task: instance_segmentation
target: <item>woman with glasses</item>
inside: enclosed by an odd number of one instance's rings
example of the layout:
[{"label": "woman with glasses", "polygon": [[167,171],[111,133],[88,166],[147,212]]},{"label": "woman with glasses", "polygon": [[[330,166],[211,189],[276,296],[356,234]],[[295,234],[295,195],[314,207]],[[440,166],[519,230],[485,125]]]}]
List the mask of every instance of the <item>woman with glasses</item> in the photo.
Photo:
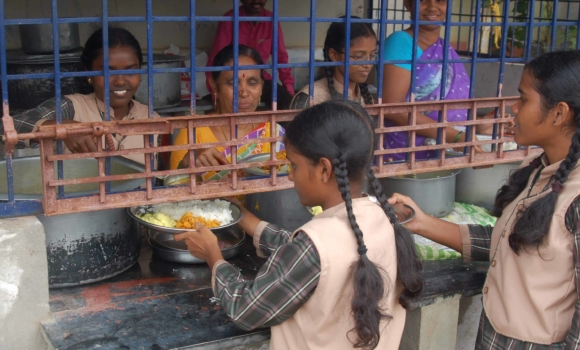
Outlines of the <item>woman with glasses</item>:
[{"label": "woman with glasses", "polygon": [[[373,99],[368,90],[366,81],[374,64],[355,64],[359,62],[376,60],[377,40],[376,34],[369,23],[351,23],[350,34],[350,47],[349,54],[351,64],[349,68],[348,99],[364,105],[373,104]],[[314,82],[313,97],[313,104],[317,104],[331,100],[342,100],[344,89],[344,65],[329,67],[325,67],[326,77]],[[327,32],[323,50],[325,62],[345,62],[345,23],[332,23]],[[294,97],[290,109],[302,109],[310,106],[309,85],[305,85]],[[354,16],[351,18],[359,18]]]},{"label": "woman with glasses", "polygon": [[[441,24],[419,24],[415,59],[419,61],[432,61],[434,62],[417,63],[413,78],[411,71],[411,63],[402,63],[386,64],[384,68],[382,102],[389,103],[410,102],[412,98],[416,101],[456,100],[469,98],[470,79],[462,63],[448,63],[444,78],[442,61],[446,49],[448,59],[459,59],[458,55],[451,46],[445,47],[444,42],[440,37]],[[414,28],[411,26],[405,30],[392,33],[385,41],[384,52],[384,61],[406,61],[411,62],[413,51],[413,38]],[[414,8],[415,4],[419,4],[419,21],[441,22],[445,21],[447,9],[447,0],[405,0],[405,7],[410,13],[413,20],[415,12]],[[408,132],[388,133],[384,143],[384,148],[407,148]],[[466,136],[462,128],[447,127],[446,134],[446,143],[464,142]],[[408,125],[408,113],[386,115],[386,126],[399,126]],[[439,120],[439,110],[417,114],[417,124],[430,124]],[[423,145],[426,138],[437,138],[437,128],[417,130],[416,141],[417,146]],[[453,122],[467,120],[467,109],[460,110],[449,110],[447,114],[447,121]],[[415,153],[417,159],[432,158],[436,156],[436,151],[421,151]],[[389,154],[389,161],[405,159],[405,153]],[[414,90],[411,95],[411,81],[414,81]],[[442,82],[445,82],[445,90],[441,91]]]}]

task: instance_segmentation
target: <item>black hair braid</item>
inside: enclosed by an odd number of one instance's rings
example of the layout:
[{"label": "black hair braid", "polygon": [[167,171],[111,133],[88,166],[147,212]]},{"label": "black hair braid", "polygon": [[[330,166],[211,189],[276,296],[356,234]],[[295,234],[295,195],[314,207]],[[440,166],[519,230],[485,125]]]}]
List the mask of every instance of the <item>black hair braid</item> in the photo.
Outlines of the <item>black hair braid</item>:
[{"label": "black hair braid", "polygon": [[373,98],[368,89],[368,84],[366,83],[362,83],[358,85],[365,104],[368,105],[370,105],[374,103]]},{"label": "black hair braid", "polygon": [[541,165],[541,155],[535,159],[527,166],[513,171],[510,175],[507,184],[503,185],[497,192],[495,199],[494,206],[490,213],[494,216],[499,217],[501,216],[506,205],[512,202],[524,190],[533,171]]},{"label": "black hair braid", "polygon": [[402,284],[404,289],[399,299],[400,304],[407,309],[411,302],[417,299],[422,293],[424,289],[424,280],[420,273],[422,267],[422,263],[417,253],[412,235],[406,228],[399,223],[393,208],[388,202],[388,199],[382,190],[380,183],[373,172],[372,168],[368,168],[367,177],[382,208],[394,227],[397,253],[397,275]]},{"label": "black hair braid", "polygon": [[[331,100],[342,100],[342,95],[336,91],[334,87],[334,83],[333,68],[335,67],[324,67],[326,75],[328,87],[329,92],[331,96]],[[331,61],[329,56],[328,49],[329,48],[325,48],[324,51],[324,60],[329,62]]]},{"label": "black hair braid", "polygon": [[[548,194],[532,203],[528,208],[519,213],[517,220],[509,237],[509,242],[510,246],[515,253],[519,253],[523,249],[527,247],[539,247],[548,233],[555,209],[555,205],[558,197],[558,192],[554,190],[550,190]],[[576,166],[580,157],[580,125],[574,134],[569,151],[566,157],[561,163],[555,175],[554,182],[558,182],[561,186],[565,183],[569,175]]]},{"label": "black hair braid", "polygon": [[350,224],[356,236],[358,247],[359,245],[359,254],[366,254],[366,247],[363,240],[363,234],[359,227],[354,214],[352,207],[352,201],[348,176],[347,164],[344,155],[342,155],[337,159],[333,159],[334,170],[336,178],[342,197],[346,204],[347,212]]},{"label": "black hair braid", "polygon": [[369,259],[367,255],[367,249],[364,243],[363,234],[357,222],[353,210],[348,175],[346,157],[342,155],[337,159],[333,159],[334,170],[339,189],[345,204],[350,225],[355,234],[358,246],[359,259],[356,264],[353,278],[354,282],[354,297],[351,303],[351,309],[355,322],[355,326],[351,331],[356,332],[358,339],[353,344],[355,348],[375,349],[378,345],[380,338],[380,322],[384,319],[389,320],[393,317],[384,313],[380,305],[384,296],[385,286],[380,269],[373,263]]}]

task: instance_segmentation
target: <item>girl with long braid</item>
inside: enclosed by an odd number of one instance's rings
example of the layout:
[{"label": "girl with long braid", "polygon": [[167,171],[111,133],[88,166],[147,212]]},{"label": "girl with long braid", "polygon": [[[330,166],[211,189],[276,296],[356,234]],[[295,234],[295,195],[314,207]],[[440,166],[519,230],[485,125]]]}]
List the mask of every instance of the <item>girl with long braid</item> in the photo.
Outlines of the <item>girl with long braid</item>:
[{"label": "girl with long braid", "polygon": [[492,215],[499,216],[495,227],[471,225],[456,225],[425,215],[410,198],[395,193],[389,203],[401,202],[415,207],[416,218],[405,225],[409,230],[462,252],[466,260],[485,260],[491,263],[483,290],[483,311],[475,349],[580,349],[580,226],[580,170],[578,162],[580,155],[580,51],[547,53],[529,62],[525,67],[519,87],[521,98],[511,109],[515,114],[514,136],[517,143],[524,146],[538,145],[545,151],[539,156],[535,154],[524,161],[519,169],[511,174],[506,184],[498,190]]},{"label": "girl with long braid", "polygon": [[[350,58],[348,95],[350,100],[355,101],[363,105],[373,104],[373,99],[368,90],[367,79],[373,65],[368,64],[362,65],[356,65],[356,61],[371,61],[376,59],[377,51],[377,37],[371,25],[367,23],[351,23],[350,40]],[[324,67],[325,77],[315,82],[313,92],[313,105],[332,100],[342,100],[344,88],[344,65],[333,67]],[[324,44],[323,53],[325,62],[345,62],[345,23],[334,22],[329,27]],[[309,85],[305,85],[294,97],[291,104],[291,109],[302,109],[310,106]],[[353,15],[352,18],[360,18]]]},{"label": "girl with long braid", "polygon": [[[410,233],[400,224],[370,167],[373,152],[374,134],[371,119],[360,105],[351,101],[329,101],[302,111],[288,126],[285,137],[287,156],[291,163],[291,178],[303,206],[321,206],[325,210],[293,233],[260,220],[245,210],[240,226],[251,236],[259,255],[269,257],[254,280],[245,280],[236,268],[223,260],[215,235],[201,225],[196,226],[197,232],[177,235],[176,239],[185,241],[192,254],[207,261],[212,270],[212,287],[223,308],[237,325],[245,329],[271,326],[271,349],[398,349],[406,318],[405,308],[422,293],[424,283],[420,273],[421,266]],[[366,176],[370,179],[381,205],[362,195],[362,187]]]}]

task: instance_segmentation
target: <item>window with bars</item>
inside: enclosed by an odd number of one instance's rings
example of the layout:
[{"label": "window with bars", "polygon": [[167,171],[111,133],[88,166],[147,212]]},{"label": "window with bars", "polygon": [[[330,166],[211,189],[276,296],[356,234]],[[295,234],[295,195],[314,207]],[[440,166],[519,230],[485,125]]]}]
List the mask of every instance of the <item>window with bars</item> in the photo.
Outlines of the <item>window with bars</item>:
[{"label": "window with bars", "polygon": [[[279,79],[278,68],[301,69],[309,84],[308,95],[313,96],[316,71],[321,67],[344,67],[344,86],[348,86],[349,78],[348,68],[354,65],[375,65],[375,74],[369,80],[377,104],[367,105],[367,112],[378,117],[377,134],[377,175],[381,177],[446,168],[486,165],[522,159],[530,150],[504,151],[501,128],[495,125],[491,141],[475,140],[475,126],[485,123],[475,119],[479,111],[496,110],[495,119],[487,123],[497,123],[514,99],[503,97],[512,95],[517,82],[505,77],[519,77],[522,63],[546,50],[578,48],[578,2],[524,1],[480,2],[475,0],[447,1],[448,10],[444,19],[438,22],[414,21],[401,0],[346,1],[342,0],[299,0],[294,4],[273,0],[268,2],[273,15],[261,17],[241,17],[238,1],[218,1],[234,9],[231,16],[212,15],[201,1],[190,0],[179,14],[154,15],[154,0],[145,0],[143,11],[133,14],[129,5],[121,14],[105,0],[101,1],[100,16],[62,17],[57,0],[50,0],[50,15],[42,18],[14,18],[6,16],[7,1],[0,0],[0,37],[7,37],[7,27],[24,24],[52,24],[54,62],[52,73],[10,74],[7,68],[7,42],[0,39],[0,70],[3,105],[4,142],[9,151],[18,140],[41,139],[44,197],[42,201],[15,201],[13,180],[12,156],[8,153],[1,181],[6,184],[6,200],[0,203],[0,217],[35,214],[43,211],[50,215],[183,199],[206,198],[288,188],[293,184],[272,170],[269,176],[257,178],[238,178],[238,170],[249,165],[237,164],[234,156],[232,164],[198,169],[191,162],[188,168],[176,170],[155,169],[153,154],[188,149],[190,162],[195,160],[194,150],[204,147],[195,143],[195,129],[207,125],[227,125],[232,127],[231,140],[205,145],[227,147],[235,155],[240,144],[253,142],[240,140],[236,126],[244,123],[289,121],[296,111],[261,111],[238,115],[238,72],[250,69],[269,69],[273,82]],[[104,84],[104,123],[71,127],[66,125],[47,127],[41,131],[25,134],[14,132],[9,101],[9,82],[36,79],[54,80],[56,105],[63,99],[61,82],[68,78],[104,77],[105,81],[118,74],[144,74],[147,85],[148,115],[154,116],[154,75],[171,72],[188,74],[191,96],[195,96],[198,73],[233,70],[233,114],[208,116],[197,114],[197,101],[192,97],[186,112],[175,117],[126,123],[110,122],[108,85]],[[109,24],[142,24],[141,39],[147,61],[153,63],[154,37],[170,37],[171,33],[156,34],[157,25],[178,23],[189,33],[190,67],[156,68],[151,65],[138,69],[115,71],[108,66],[108,44],[104,42],[103,71],[63,71],[59,59],[58,23],[78,23],[104,27],[105,36]],[[233,45],[240,43],[238,27],[245,22],[272,22],[271,61],[262,65],[240,66],[238,62],[239,53],[235,49],[233,66],[208,67],[195,64],[197,43],[208,39],[197,37],[201,27],[220,22],[233,22]],[[370,61],[356,61],[346,54],[342,62],[323,62],[318,56],[328,24],[345,22],[345,37],[349,37],[352,23],[367,23],[374,26],[378,41],[377,57]],[[427,60],[413,55],[409,61],[385,61],[385,38],[395,32],[416,24],[440,25],[443,46],[455,48],[460,57],[451,57],[446,49],[437,59]],[[421,102],[416,99],[416,81],[411,78],[409,99],[383,106],[383,80],[386,64],[410,64],[411,77],[415,77],[421,65],[432,63],[441,67],[438,97]],[[64,154],[62,140],[54,154],[52,144],[68,133],[98,136],[105,134],[143,135],[144,149],[107,151],[103,143],[96,152],[79,155]],[[297,35],[308,39],[304,48],[308,53],[303,60],[281,63],[278,59],[278,28],[302,29]],[[149,154],[144,173],[137,175],[110,175],[111,156],[123,156],[135,153]],[[99,159],[99,176],[81,179],[65,179],[62,162],[82,157]],[[454,102],[444,96],[450,86],[446,80],[452,64],[464,64],[468,92],[464,99]],[[166,134],[182,127],[190,131],[187,145],[168,145],[157,147],[152,143],[152,134]],[[465,148],[461,157],[446,158],[446,127],[464,130],[467,137],[455,146]],[[137,177],[147,179],[145,189],[119,193],[111,192],[110,182]],[[80,183],[99,183],[99,194],[78,198],[65,195],[63,187]],[[168,175],[188,175],[190,185],[170,189],[154,180]],[[224,182],[195,182],[196,175],[209,170],[231,171]],[[406,144],[394,150],[383,147],[391,132],[404,133],[407,137]],[[409,113],[409,125],[397,126],[385,123],[384,116],[392,113]],[[434,143],[416,144],[417,131],[430,128],[438,131]],[[432,124],[417,125],[417,114],[435,112]],[[466,120],[450,120],[450,110],[466,109]],[[475,154],[475,145],[491,145],[491,153]],[[435,152],[433,157],[421,161],[415,154],[425,151]],[[250,165],[279,165],[272,150],[271,160]],[[391,162],[388,155],[404,152],[404,159]],[[413,53],[418,49],[416,25],[412,41]],[[278,85],[272,84],[272,100],[276,106]],[[304,13],[288,16],[293,7],[300,7]],[[273,136],[265,140],[273,146],[282,138]],[[62,122],[62,110],[56,107],[57,125]],[[352,18],[355,13],[367,13],[363,18]],[[417,15],[420,0],[414,0]],[[348,90],[344,89],[343,98],[348,98]],[[351,47],[346,39],[345,52]],[[336,12],[329,16],[328,8]]]}]

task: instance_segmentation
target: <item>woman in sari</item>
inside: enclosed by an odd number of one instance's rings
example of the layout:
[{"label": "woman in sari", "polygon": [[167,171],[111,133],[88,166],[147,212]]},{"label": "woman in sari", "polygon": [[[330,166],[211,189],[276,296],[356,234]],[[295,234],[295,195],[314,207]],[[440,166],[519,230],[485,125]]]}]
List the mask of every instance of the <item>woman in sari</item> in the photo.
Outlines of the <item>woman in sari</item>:
[{"label": "woman in sari", "polygon": [[[254,112],[259,105],[264,81],[262,75],[262,71],[258,69],[252,70],[238,70],[238,112]],[[233,113],[233,71],[212,72],[210,83],[215,96],[214,111],[210,114],[228,114]],[[223,165],[231,163],[231,151],[229,147],[219,147],[200,150],[196,154],[196,167]],[[230,130],[229,126],[196,127],[196,144],[230,141]],[[238,124],[238,135],[242,135],[241,140],[270,137],[270,124],[266,123]],[[239,55],[238,66],[263,65],[260,55],[254,49],[240,44],[238,49]],[[270,153],[270,143],[247,144],[238,146],[238,161],[250,155],[262,153]],[[233,66],[234,46],[230,45],[220,51],[214,59],[212,66]],[[170,170],[188,166],[187,151],[175,151],[171,153],[170,164]],[[201,177],[205,181],[218,180],[229,175],[230,171],[225,170],[220,172],[207,172]],[[187,144],[187,129],[181,129],[174,144]],[[276,130],[276,136],[284,136],[284,129],[278,124]],[[281,142],[276,142],[276,153],[285,149]]]},{"label": "woman in sari", "polygon": [[[416,52],[416,59],[425,61],[432,60],[436,63],[417,63],[414,79],[415,84],[414,101],[456,100],[469,98],[470,79],[462,63],[451,63],[447,65],[446,75],[442,80],[443,64],[439,61],[443,60],[445,50],[448,51],[448,59],[459,59],[458,53],[450,46],[446,47],[440,36],[440,24],[419,24]],[[411,63],[401,64],[385,64],[383,78],[383,103],[398,103],[411,101]],[[411,61],[413,49],[413,26],[404,30],[392,33],[384,42],[384,60],[389,61]],[[427,21],[440,22],[446,20],[447,2],[443,0],[421,0],[419,4],[419,21]],[[408,132],[388,133],[384,143],[385,149],[407,148]],[[464,127],[453,128],[446,127],[446,143],[465,142]],[[385,115],[386,121],[386,126],[401,126],[408,125],[408,113]],[[437,138],[437,128],[417,130],[416,141],[416,146],[422,146],[427,138]],[[430,124],[438,121],[440,111],[432,111],[425,114],[417,113],[417,125],[424,124]],[[447,114],[447,121],[452,122],[467,120],[467,109],[449,110]],[[436,151],[421,151],[415,153],[417,159],[432,158],[436,156]],[[405,0],[405,8],[414,16],[414,7],[415,1]],[[398,153],[388,155],[389,161],[405,159],[405,153]],[[488,133],[490,128],[486,130],[478,128],[477,133]],[[442,97],[441,84],[445,80],[445,90]],[[480,147],[475,151],[483,151]]]}]

